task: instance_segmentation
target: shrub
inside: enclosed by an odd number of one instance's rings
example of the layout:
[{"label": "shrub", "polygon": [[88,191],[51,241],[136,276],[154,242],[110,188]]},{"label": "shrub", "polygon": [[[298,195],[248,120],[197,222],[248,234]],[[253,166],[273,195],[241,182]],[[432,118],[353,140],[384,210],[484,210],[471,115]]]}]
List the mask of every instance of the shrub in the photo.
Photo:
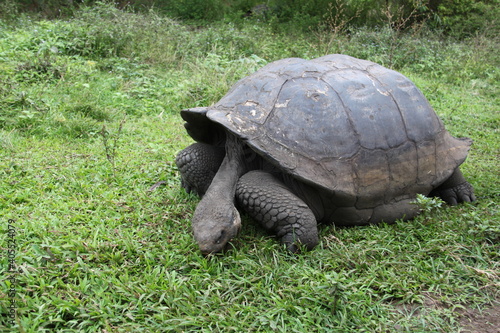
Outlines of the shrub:
[{"label": "shrub", "polygon": [[222,19],[224,16],[224,7],[222,2],[217,0],[177,0],[175,1],[171,1],[163,2],[163,6],[158,3],[160,9],[163,9],[168,14],[176,18],[184,19],[207,20],[212,21]]},{"label": "shrub", "polygon": [[151,46],[158,33],[163,33],[174,25],[172,20],[165,18],[160,18],[154,14],[148,15],[142,15],[120,10],[107,3],[100,3],[96,6],[85,8],[77,12],[74,18],[64,21],[60,20],[52,21],[42,20],[35,23],[29,35],[16,41],[14,46],[43,56],[53,53],[59,53],[65,55],[75,55],[90,58],[95,60],[105,58],[126,56],[133,52],[140,53],[136,46],[140,45],[146,47]]},{"label": "shrub", "polygon": [[[16,1],[12,0],[5,0],[0,3],[0,18],[8,22],[12,22],[15,21],[19,14],[19,5]],[[0,19],[0,27],[2,23],[3,23]]]},{"label": "shrub", "polygon": [[441,0],[437,12],[439,20],[433,23],[452,36],[460,38],[469,37],[481,31],[492,31],[492,36],[498,35],[499,25],[498,17],[500,17],[500,9],[496,0],[488,0],[484,1],[472,0]]}]

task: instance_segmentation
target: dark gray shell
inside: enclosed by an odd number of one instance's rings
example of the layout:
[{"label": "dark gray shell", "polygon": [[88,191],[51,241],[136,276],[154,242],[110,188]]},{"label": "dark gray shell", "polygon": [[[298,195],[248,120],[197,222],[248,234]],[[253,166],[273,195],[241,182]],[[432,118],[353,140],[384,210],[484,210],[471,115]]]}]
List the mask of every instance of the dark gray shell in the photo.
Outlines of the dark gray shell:
[{"label": "dark gray shell", "polygon": [[187,129],[195,140],[213,143],[219,132],[224,128],[234,133],[261,155],[288,173],[305,182],[332,191],[341,196],[357,198],[357,207],[376,205],[404,195],[420,193],[427,194],[450,176],[454,169],[464,161],[471,143],[470,139],[456,139],[449,134],[423,95],[410,80],[401,74],[374,63],[342,55],[330,55],[308,61],[296,58],[283,59],[269,64],[253,74],[241,80],[216,104],[207,108],[198,108],[181,111],[183,118],[188,122]]}]

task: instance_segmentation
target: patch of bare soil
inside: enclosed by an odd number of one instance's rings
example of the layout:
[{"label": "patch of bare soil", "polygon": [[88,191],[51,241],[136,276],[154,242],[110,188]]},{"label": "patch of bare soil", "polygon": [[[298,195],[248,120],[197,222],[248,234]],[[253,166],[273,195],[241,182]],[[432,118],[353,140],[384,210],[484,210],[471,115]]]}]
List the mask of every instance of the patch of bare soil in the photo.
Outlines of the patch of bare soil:
[{"label": "patch of bare soil", "polygon": [[[500,301],[496,300],[493,305],[480,311],[475,309],[467,308],[467,307],[455,310],[459,317],[460,328],[459,333],[500,333]],[[423,309],[449,309],[449,306],[434,298],[432,294],[428,293],[426,296],[422,305],[410,304],[398,305],[394,306],[402,313],[409,313],[413,316],[420,316]]]},{"label": "patch of bare soil", "polygon": [[462,333],[500,333],[500,304],[497,304],[492,307],[484,310],[480,313],[475,310],[471,310],[465,311],[462,315],[460,319],[460,323],[462,327]]}]

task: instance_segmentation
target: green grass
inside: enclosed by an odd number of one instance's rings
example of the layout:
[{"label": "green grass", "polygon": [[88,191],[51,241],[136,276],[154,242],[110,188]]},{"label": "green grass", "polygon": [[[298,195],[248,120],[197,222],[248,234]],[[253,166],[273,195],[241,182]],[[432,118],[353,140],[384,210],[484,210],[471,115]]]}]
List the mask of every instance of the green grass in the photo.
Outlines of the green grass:
[{"label": "green grass", "polygon": [[[220,23],[197,29],[150,13],[140,15],[99,7],[64,21],[20,21],[14,26],[0,25],[0,241],[2,276],[0,283],[0,330],[27,332],[268,332],[459,332],[462,312],[498,304],[500,280],[500,216],[498,63],[497,41],[481,37],[468,41],[439,40],[439,36],[394,36],[388,31],[376,33],[362,29],[350,36],[338,35],[334,41],[309,34],[278,32],[259,22]],[[178,111],[185,107],[208,105],[220,99],[235,81],[271,61],[292,56],[311,58],[335,51],[378,61],[406,73],[422,90],[453,135],[473,137],[474,144],[462,170],[476,189],[477,203],[429,210],[413,221],[386,225],[350,228],[320,227],[321,244],[312,251],[291,257],[278,242],[248,218],[228,253],[207,258],[200,254],[191,233],[190,218],[199,199],[182,191],[174,160],[176,153],[192,142],[185,132]],[[7,220],[14,219],[16,252],[16,325],[12,328],[7,319],[8,295]],[[409,46],[418,51],[413,62],[405,57]],[[106,146],[102,137],[103,125],[108,135]],[[151,189],[159,180],[164,185]]]}]

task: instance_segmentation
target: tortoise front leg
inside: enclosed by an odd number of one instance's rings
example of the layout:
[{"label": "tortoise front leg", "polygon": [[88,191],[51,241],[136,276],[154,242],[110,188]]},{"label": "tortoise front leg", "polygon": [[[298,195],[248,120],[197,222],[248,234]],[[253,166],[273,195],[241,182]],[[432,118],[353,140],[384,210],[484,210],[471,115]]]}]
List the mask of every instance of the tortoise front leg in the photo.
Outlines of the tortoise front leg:
[{"label": "tortoise front leg", "polygon": [[431,192],[429,195],[430,196],[440,197],[442,200],[451,205],[456,205],[462,202],[471,202],[476,200],[476,199],[472,185],[468,182],[466,180],[459,168],[457,168],[451,176],[442,184]]},{"label": "tortoise front leg", "polygon": [[194,191],[196,193],[201,197],[203,196],[209,187],[223,160],[225,155],[225,151],[224,147],[219,147],[201,143],[194,143],[178,153],[175,161],[181,175],[181,186],[189,193]]},{"label": "tortoise front leg", "polygon": [[314,248],[318,243],[317,221],[311,209],[298,197],[289,190],[283,183],[267,172],[259,171],[251,171],[242,176],[238,182],[236,192],[236,198],[239,205],[242,208],[253,218],[261,223],[265,228],[274,232],[288,248],[292,252],[297,252],[299,244],[303,244],[309,249]]}]

